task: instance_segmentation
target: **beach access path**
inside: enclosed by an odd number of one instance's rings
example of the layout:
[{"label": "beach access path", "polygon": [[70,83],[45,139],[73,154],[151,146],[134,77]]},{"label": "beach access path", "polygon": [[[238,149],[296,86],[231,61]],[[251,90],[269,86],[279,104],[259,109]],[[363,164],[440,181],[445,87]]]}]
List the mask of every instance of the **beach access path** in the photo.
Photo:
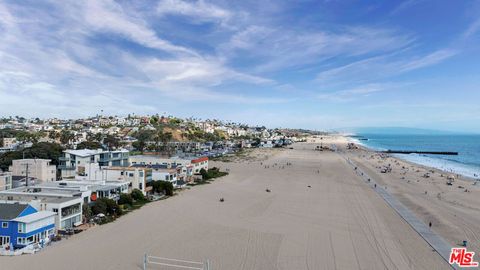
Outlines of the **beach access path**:
[{"label": "beach access path", "polygon": [[[54,270],[67,269],[142,269],[142,260],[144,253],[155,256],[196,261],[210,260],[211,269],[245,270],[292,269],[304,270],[323,269],[451,269],[449,265],[437,254],[407,222],[403,219],[369,186],[364,183],[345,160],[336,153],[327,151],[321,152],[313,150],[314,144],[294,144],[294,149],[285,149],[263,161],[252,161],[221,163],[212,162],[211,166],[218,166],[222,169],[229,169],[230,175],[217,180],[211,184],[194,187],[166,200],[151,203],[109,224],[96,227],[55,244],[34,255],[15,257],[0,257],[0,268],[13,270],[30,268]],[[218,199],[222,197],[226,200],[222,203]],[[160,269],[153,266],[147,269]]]}]

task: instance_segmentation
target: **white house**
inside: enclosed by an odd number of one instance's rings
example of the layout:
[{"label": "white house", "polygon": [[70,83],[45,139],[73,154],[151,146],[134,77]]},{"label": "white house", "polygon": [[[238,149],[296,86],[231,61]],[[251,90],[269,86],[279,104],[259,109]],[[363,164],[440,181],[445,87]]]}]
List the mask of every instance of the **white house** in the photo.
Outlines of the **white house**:
[{"label": "white house", "polygon": [[64,150],[64,156],[60,158],[60,163],[59,168],[61,171],[62,180],[64,178],[73,178],[77,175],[84,175],[89,173],[86,169],[89,164],[96,163],[101,167],[108,166],[128,166],[128,161],[129,151],[124,149],[120,150],[111,151],[107,151],[100,149],[95,150],[87,149],[81,150]]},{"label": "white house", "polygon": [[55,213],[55,227],[58,229],[66,229],[82,224],[82,206],[85,200],[81,197],[83,193],[78,191],[65,189],[66,190],[55,189],[51,189],[43,187],[33,186],[28,187],[21,187],[0,192],[0,203],[12,203],[16,202],[21,203],[27,203],[34,207],[38,211],[42,211],[47,210]]},{"label": "white house", "polygon": [[152,181],[152,169],[147,168],[133,167],[106,167],[102,168],[104,180],[105,179],[108,181],[121,181],[128,182],[130,191],[134,189],[139,189],[145,196],[150,190],[151,192],[151,187],[148,187],[147,184]]}]

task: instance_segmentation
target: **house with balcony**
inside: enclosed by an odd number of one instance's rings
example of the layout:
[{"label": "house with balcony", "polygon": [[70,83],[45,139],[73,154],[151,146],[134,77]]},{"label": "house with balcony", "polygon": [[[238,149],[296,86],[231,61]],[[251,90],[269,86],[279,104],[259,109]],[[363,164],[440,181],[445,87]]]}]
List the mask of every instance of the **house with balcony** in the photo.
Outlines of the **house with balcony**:
[{"label": "house with balcony", "polygon": [[151,187],[146,185],[152,181],[152,169],[143,167],[108,167],[102,168],[102,177],[107,181],[114,181],[129,182],[129,193],[134,189],[139,189],[145,195],[151,191]]},{"label": "house with balcony", "polygon": [[30,205],[29,204],[11,203],[0,203],[0,248],[6,248],[15,249],[24,247],[31,244],[37,243],[41,245],[46,243],[54,236],[55,230],[55,213],[48,211],[39,211]]},{"label": "house with balcony", "polygon": [[84,202],[87,201],[91,193],[89,190],[84,190],[80,191],[76,189],[60,188],[55,188],[44,186],[27,186],[12,189],[0,192],[0,203],[9,203],[28,204],[38,211],[50,211],[54,213],[54,228],[62,230],[67,229],[82,224],[82,207]]},{"label": "house with balcony", "polygon": [[180,165],[187,167],[185,170],[194,174],[199,173],[202,168],[208,171],[208,162],[209,160],[207,156],[193,156],[177,157],[179,156],[171,157],[164,157],[157,155],[154,153],[151,154],[147,153],[143,155],[138,155],[130,156],[129,160],[131,165],[165,165],[169,168],[173,166],[176,167]]},{"label": "house with balcony", "polygon": [[91,164],[97,164],[101,167],[114,166],[119,167],[128,166],[129,151],[125,149],[110,151],[99,149],[94,150],[90,149],[84,149],[80,150],[64,150],[64,156],[59,158],[60,164],[58,168],[61,172],[62,179],[73,179],[77,175],[85,176],[89,171],[85,169]]},{"label": "house with balcony", "polygon": [[181,166],[169,166],[160,164],[148,165],[136,164],[138,165],[132,165],[132,167],[139,168],[146,168],[151,169],[152,173],[152,180],[157,181],[164,181],[171,182],[175,189],[176,188],[182,187],[186,185],[185,181],[183,179],[179,179],[179,170]]}]

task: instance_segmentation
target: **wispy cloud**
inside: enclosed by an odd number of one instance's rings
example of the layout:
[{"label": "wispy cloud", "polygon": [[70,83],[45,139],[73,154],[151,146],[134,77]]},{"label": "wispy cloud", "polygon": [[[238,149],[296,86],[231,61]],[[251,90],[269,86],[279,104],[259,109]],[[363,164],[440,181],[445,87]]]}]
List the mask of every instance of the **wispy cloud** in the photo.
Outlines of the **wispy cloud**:
[{"label": "wispy cloud", "polygon": [[390,14],[393,15],[401,12],[402,11],[406,10],[418,4],[425,0],[405,0],[402,2],[393,9]]},{"label": "wispy cloud", "polygon": [[158,15],[179,15],[188,17],[198,22],[206,22],[210,21],[217,22],[223,22],[228,20],[232,17],[232,13],[228,10],[222,8],[216,5],[207,2],[203,0],[186,1],[182,0],[162,0],[158,3],[157,10]]},{"label": "wispy cloud", "polygon": [[400,87],[401,84],[385,83],[374,83],[370,84],[367,84],[352,88],[343,90],[326,93],[323,93],[316,95],[316,98],[322,100],[343,102],[355,100],[359,98],[366,97],[376,93],[393,89]]},{"label": "wispy cloud", "polygon": [[365,59],[323,71],[317,75],[317,81],[323,83],[336,82],[344,82],[348,77],[348,82],[352,83],[357,82],[368,82],[395,76],[408,72],[438,64],[458,54],[458,51],[450,49],[441,49],[424,55],[405,57],[404,55],[400,56],[396,53],[378,56]]},{"label": "wispy cloud", "polygon": [[476,34],[480,29],[480,18],[478,18],[469,25],[467,29],[463,34],[464,39],[465,38],[468,38]]},{"label": "wispy cloud", "polygon": [[128,15],[119,4],[111,0],[89,0],[86,7],[85,14],[85,18],[89,25],[90,26],[99,31],[114,32],[145,46],[162,50],[169,52],[180,52],[192,54],[196,54],[194,51],[171,43],[158,37],[156,33],[145,25],[145,22],[140,19]]},{"label": "wispy cloud", "polygon": [[254,70],[261,71],[269,71],[315,63],[334,57],[351,57],[363,55],[383,53],[404,48],[413,42],[414,38],[407,34],[400,34],[393,30],[363,27],[347,27],[338,32],[320,31],[291,31],[283,29],[260,26],[253,25],[233,35],[229,42],[220,47],[222,53],[234,58],[236,53],[243,55],[245,51],[251,52],[251,58],[261,59],[264,63],[256,66]]}]

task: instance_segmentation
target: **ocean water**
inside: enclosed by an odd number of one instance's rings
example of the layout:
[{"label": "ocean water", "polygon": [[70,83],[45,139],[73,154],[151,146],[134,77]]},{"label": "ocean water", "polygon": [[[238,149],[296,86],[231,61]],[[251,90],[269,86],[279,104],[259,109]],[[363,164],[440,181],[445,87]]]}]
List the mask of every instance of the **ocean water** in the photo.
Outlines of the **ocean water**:
[{"label": "ocean water", "polygon": [[430,151],[444,151],[459,152],[458,156],[440,155],[406,154],[396,154],[397,157],[419,164],[440,169],[446,171],[467,176],[476,179],[480,179],[480,135],[391,135],[369,134],[357,134],[369,140],[362,140],[354,139],[359,143],[369,148],[376,150],[407,150]]}]

